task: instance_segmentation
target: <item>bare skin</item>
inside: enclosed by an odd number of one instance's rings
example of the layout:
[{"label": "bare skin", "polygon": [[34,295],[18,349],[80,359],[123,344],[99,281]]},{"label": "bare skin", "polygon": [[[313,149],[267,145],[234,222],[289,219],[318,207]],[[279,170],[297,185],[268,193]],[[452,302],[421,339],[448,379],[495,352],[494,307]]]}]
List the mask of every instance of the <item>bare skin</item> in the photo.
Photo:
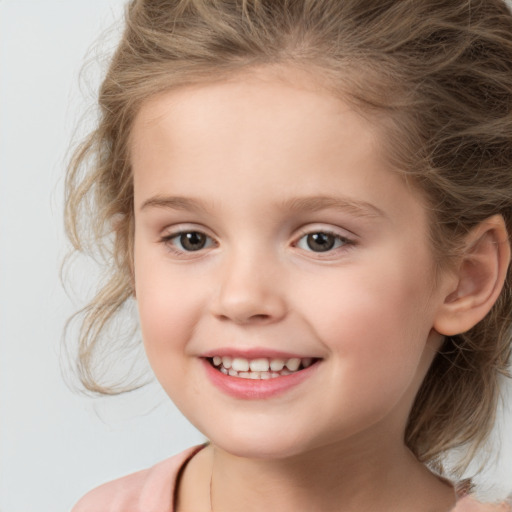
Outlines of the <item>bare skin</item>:
[{"label": "bare skin", "polygon": [[[182,475],[176,507],[177,512],[236,512],[242,510],[249,512],[295,512],[299,511],[324,512],[372,512],[376,510],[384,512],[448,512],[455,506],[455,494],[453,488],[433,475],[404,448],[401,454],[395,454],[396,470],[389,471],[388,460],[380,467],[370,452],[367,458],[355,460],[348,463],[331,450],[315,454],[316,461],[309,459],[302,464],[297,460],[282,461],[278,464],[261,461],[238,461],[210,445],[190,460]],[[210,510],[210,478],[212,474],[212,507]],[[407,492],[397,492],[397,489],[407,489]]]}]

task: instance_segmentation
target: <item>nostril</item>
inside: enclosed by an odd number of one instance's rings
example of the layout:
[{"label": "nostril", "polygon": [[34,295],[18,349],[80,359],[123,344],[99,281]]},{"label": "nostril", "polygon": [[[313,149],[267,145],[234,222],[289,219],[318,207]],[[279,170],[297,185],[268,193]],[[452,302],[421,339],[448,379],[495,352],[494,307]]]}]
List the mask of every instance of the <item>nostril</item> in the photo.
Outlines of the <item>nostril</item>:
[{"label": "nostril", "polygon": [[272,320],[272,316],[266,314],[242,315],[238,315],[234,314],[232,315],[228,315],[222,314],[217,317],[222,321],[234,321],[241,324],[254,323],[264,323]]},{"label": "nostril", "polygon": [[264,314],[255,314],[257,315],[252,315],[250,318],[250,320],[259,321],[264,321],[269,319],[270,317],[270,315]]}]

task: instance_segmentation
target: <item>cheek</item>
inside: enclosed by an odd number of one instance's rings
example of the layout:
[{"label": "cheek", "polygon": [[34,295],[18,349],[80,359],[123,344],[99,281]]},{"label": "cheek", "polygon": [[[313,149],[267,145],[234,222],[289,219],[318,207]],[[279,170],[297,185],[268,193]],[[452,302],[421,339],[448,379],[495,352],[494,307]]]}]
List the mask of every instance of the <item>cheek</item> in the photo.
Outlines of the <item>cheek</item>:
[{"label": "cheek", "polygon": [[[308,323],[328,350],[336,354],[334,360],[338,362],[340,374],[345,375],[360,389],[371,383],[394,392],[401,389],[414,378],[418,369],[433,322],[433,317],[427,290],[426,278],[422,276],[407,262],[393,266],[376,266],[371,273],[367,266],[364,272],[351,271],[334,279],[317,281],[314,290],[310,286],[307,303],[297,307],[306,313]],[[304,291],[297,290],[295,297],[303,297],[308,283],[304,283]]]},{"label": "cheek", "polygon": [[186,272],[181,272],[177,269],[172,269],[161,257],[157,259],[143,253],[136,253],[135,268],[135,287],[142,335],[148,357],[152,365],[169,354],[183,349],[189,339],[201,313],[201,291],[198,286],[194,286],[195,280],[187,279]]},{"label": "cheek", "polygon": [[181,409],[183,405],[183,382],[187,380],[187,393],[200,393],[199,385],[193,380],[187,377],[190,373],[190,359],[186,357],[189,342],[192,337],[198,319],[197,292],[193,287],[187,286],[177,277],[171,280],[162,279],[162,275],[155,267],[147,268],[139,276],[139,281],[136,285],[138,306],[142,336],[145,350],[148,360],[156,377],[166,392]]}]

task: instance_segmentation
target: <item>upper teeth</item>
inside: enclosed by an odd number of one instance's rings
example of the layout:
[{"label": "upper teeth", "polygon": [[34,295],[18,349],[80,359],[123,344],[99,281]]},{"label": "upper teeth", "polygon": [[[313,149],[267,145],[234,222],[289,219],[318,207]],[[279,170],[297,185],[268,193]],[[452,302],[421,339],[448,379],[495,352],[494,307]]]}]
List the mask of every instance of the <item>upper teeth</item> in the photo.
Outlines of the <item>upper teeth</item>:
[{"label": "upper teeth", "polygon": [[218,356],[213,356],[213,364],[216,366],[222,366],[226,369],[231,369],[237,372],[270,372],[268,371],[277,372],[282,371],[285,367],[292,372],[297,371],[301,365],[306,368],[312,364],[312,358],[299,358],[295,357],[287,359],[273,358],[272,359],[266,358],[247,359],[240,357],[234,357],[234,358],[227,356],[222,357]]}]

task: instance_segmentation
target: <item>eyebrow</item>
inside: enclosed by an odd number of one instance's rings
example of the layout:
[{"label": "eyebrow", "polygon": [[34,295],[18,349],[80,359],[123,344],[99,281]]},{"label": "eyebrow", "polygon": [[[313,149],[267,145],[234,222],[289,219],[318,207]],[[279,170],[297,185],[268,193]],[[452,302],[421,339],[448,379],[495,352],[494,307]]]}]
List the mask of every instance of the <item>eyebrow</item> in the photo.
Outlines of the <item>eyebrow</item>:
[{"label": "eyebrow", "polygon": [[[282,202],[280,206],[283,210],[295,212],[315,212],[329,209],[333,209],[346,212],[361,217],[388,217],[383,211],[371,203],[364,201],[358,201],[347,198],[330,196],[308,196],[288,199]],[[155,196],[144,201],[140,208],[141,211],[150,208],[159,208],[188,211],[195,211],[199,213],[208,213],[208,209],[201,201],[191,198],[176,196]]]},{"label": "eyebrow", "polygon": [[207,209],[200,201],[190,198],[175,196],[166,197],[160,196],[154,196],[143,202],[140,208],[141,211],[150,207],[189,211],[195,211],[203,213],[207,213]]},{"label": "eyebrow", "polygon": [[305,197],[293,198],[282,203],[283,208],[292,211],[315,212],[328,209],[332,209],[347,212],[360,217],[388,217],[381,209],[369,202],[353,200],[349,198],[330,196],[314,196],[312,197]]}]

